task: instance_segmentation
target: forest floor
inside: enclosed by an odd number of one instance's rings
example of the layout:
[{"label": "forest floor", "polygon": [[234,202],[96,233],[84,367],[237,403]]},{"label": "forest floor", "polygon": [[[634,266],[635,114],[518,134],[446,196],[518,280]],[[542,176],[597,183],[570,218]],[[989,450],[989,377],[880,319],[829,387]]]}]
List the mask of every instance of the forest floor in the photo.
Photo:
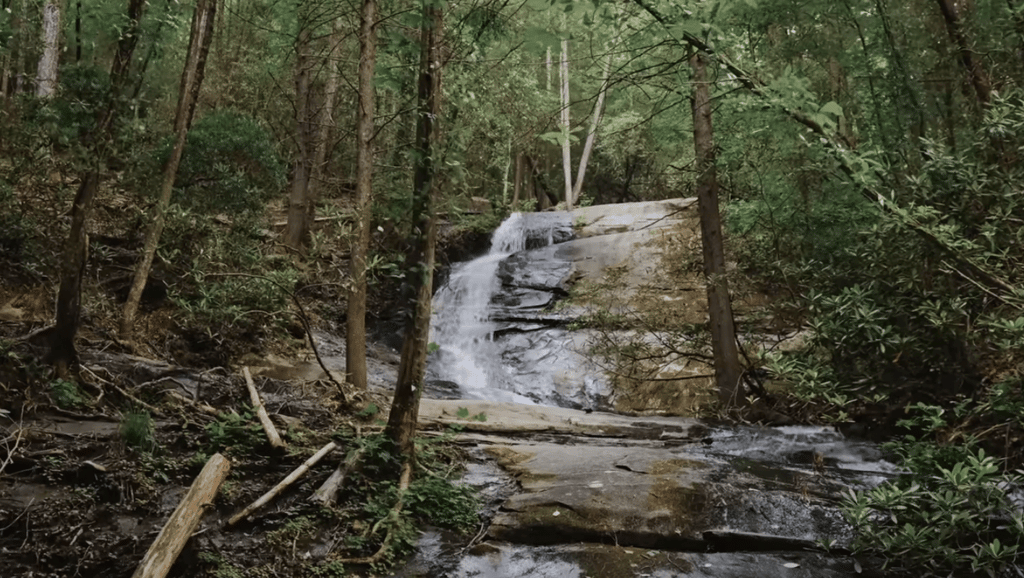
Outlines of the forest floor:
[{"label": "forest floor", "polygon": [[[133,347],[116,340],[116,322],[137,248],[116,207],[117,195],[107,195],[99,208],[91,258],[83,294],[83,320],[78,341],[82,366],[77,382],[55,380],[43,360],[46,352],[45,326],[53,320],[53,281],[46,272],[59,256],[59,237],[36,232],[38,265],[10,261],[0,276],[0,576],[129,576],[209,458],[219,452],[231,461],[231,468],[201,529],[178,559],[170,576],[235,578],[245,576],[352,576],[372,569],[339,563],[339,558],[374,554],[388,530],[376,524],[392,506],[398,471],[383,456],[380,419],[391,400],[380,387],[359,393],[342,389],[332,379],[286,380],[258,374],[254,380],[288,447],[283,451],[272,448],[254,416],[240,367],[276,359],[313,359],[307,335],[293,313],[283,322],[273,319],[256,330],[197,324],[166,295],[176,270],[158,265],[153,275],[161,281],[144,300]],[[228,518],[263,494],[330,441],[338,446],[278,499],[229,530],[223,525]],[[327,508],[307,498],[348,455],[362,448],[369,464],[349,478],[334,507]],[[337,287],[306,296],[308,320],[326,335],[339,332]],[[455,446],[432,436],[421,442],[438,479],[456,476],[465,458]],[[393,384],[397,358],[385,347],[373,346],[369,354],[374,383]],[[475,505],[458,489],[447,498],[472,506],[472,520],[455,520],[464,529],[476,530]],[[383,312],[396,287],[389,285],[376,289],[372,309]],[[406,530],[381,567],[410,549],[412,536]],[[262,241],[267,254],[279,252],[271,234]],[[455,259],[463,249],[455,242],[449,248]],[[443,491],[420,486],[424,495]],[[7,262],[13,253],[0,253],[0,261]],[[387,331],[387,318],[376,323]],[[420,515],[411,507],[410,520]]]}]

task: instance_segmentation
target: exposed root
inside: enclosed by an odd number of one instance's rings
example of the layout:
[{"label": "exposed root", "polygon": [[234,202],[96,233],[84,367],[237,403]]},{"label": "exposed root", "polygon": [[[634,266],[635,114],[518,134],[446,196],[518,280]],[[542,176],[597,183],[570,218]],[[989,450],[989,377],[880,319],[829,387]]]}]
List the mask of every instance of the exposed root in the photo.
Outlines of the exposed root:
[{"label": "exposed root", "polygon": [[411,483],[412,469],[412,460],[406,460],[399,480],[398,497],[396,503],[386,518],[382,519],[374,526],[374,531],[387,521],[390,527],[378,551],[368,557],[341,559],[337,561],[346,564],[371,565],[379,563],[387,553],[395,538],[394,528],[398,521],[403,505],[403,498]]}]

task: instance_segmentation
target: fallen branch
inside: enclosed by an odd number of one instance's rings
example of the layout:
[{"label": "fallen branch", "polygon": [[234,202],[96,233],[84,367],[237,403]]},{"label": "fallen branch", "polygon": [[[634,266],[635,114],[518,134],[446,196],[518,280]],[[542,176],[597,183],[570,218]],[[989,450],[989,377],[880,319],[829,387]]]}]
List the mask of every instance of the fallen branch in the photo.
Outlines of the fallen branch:
[{"label": "fallen branch", "polygon": [[192,400],[179,392],[174,390],[169,390],[164,393],[174,399],[183,403],[190,405],[199,411],[205,413],[214,417],[218,416],[220,412],[211,406],[202,402]]},{"label": "fallen branch", "polygon": [[243,368],[243,373],[250,396],[252,405],[255,410],[263,428],[272,447],[280,449],[286,448],[286,445],[279,435],[269,416],[256,388],[247,366]]},{"label": "fallen branch", "polygon": [[337,561],[344,564],[372,565],[381,561],[394,540],[395,536],[393,529],[400,515],[403,505],[404,494],[408,489],[411,481],[412,469],[411,461],[407,460],[403,467],[399,482],[398,495],[398,500],[386,518],[379,521],[374,527],[374,531],[385,522],[389,522],[390,526],[388,531],[378,551],[369,557],[341,559]]},{"label": "fallen branch", "polygon": [[218,452],[210,458],[186,495],[172,514],[142,560],[132,578],[163,578],[168,572],[198,524],[206,508],[210,506],[221,484],[230,470],[230,461]]},{"label": "fallen branch", "polygon": [[334,442],[330,442],[321,449],[297,468],[282,481],[254,502],[228,520],[226,527],[232,526],[258,509],[269,502],[290,485],[304,475],[314,465],[318,462],[331,451],[337,447]]},{"label": "fallen branch", "polygon": [[338,492],[345,482],[349,475],[358,470],[362,462],[362,458],[365,452],[365,448],[361,448],[351,453],[342,463],[341,462],[332,474],[311,496],[310,500],[326,506],[334,503]]}]

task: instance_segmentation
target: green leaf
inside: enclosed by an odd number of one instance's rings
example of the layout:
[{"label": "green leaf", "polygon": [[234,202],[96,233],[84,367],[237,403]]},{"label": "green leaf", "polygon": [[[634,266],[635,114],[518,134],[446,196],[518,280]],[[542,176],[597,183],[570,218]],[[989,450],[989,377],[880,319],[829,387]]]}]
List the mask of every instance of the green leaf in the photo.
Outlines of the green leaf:
[{"label": "green leaf", "polygon": [[821,114],[829,114],[834,115],[838,117],[843,115],[843,110],[841,106],[834,101],[830,101],[821,107],[818,112]]},{"label": "green leaf", "polygon": [[456,414],[458,418],[463,419],[467,418],[469,415],[469,411],[467,408],[463,407],[459,407]]}]

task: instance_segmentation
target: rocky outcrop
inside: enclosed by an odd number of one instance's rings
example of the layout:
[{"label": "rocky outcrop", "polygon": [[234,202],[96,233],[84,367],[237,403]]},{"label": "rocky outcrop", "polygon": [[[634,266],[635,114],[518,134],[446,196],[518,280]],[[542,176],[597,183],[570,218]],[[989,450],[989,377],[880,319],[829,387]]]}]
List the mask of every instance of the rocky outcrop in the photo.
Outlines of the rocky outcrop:
[{"label": "rocky outcrop", "polygon": [[694,419],[661,417],[631,418],[613,414],[492,402],[422,400],[420,419],[425,426],[456,425],[463,443],[477,445],[516,481],[485,532],[486,542],[460,561],[451,576],[717,576],[721,577],[780,576],[864,577],[858,562],[844,551],[852,535],[837,505],[847,490],[872,486],[892,475],[893,469],[872,445],[847,440],[831,427],[762,428],[742,426],[713,427]]}]

